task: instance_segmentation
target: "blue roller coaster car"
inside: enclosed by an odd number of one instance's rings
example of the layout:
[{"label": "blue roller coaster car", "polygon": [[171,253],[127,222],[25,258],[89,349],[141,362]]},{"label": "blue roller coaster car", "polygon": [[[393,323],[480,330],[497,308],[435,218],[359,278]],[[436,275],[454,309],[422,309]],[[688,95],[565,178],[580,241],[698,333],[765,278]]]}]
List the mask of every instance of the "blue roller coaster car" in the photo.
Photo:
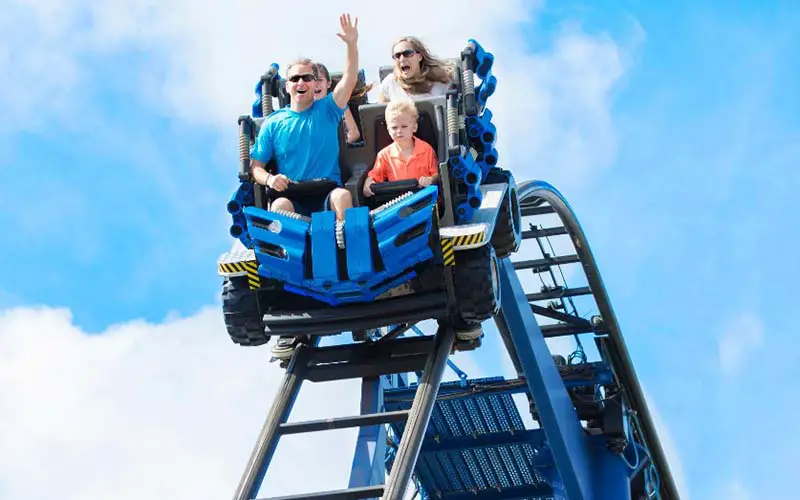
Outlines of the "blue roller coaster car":
[{"label": "blue roller coaster car", "polygon": [[[496,313],[499,302],[497,260],[517,251],[521,241],[520,211],[513,174],[497,166],[496,129],[486,102],[496,89],[496,80],[491,71],[493,56],[471,39],[454,63],[454,80],[447,95],[415,100],[420,115],[417,136],[431,143],[441,163],[439,184],[420,188],[415,180],[374,184],[375,197],[364,198],[362,185],[378,151],[390,143],[384,116],[385,103],[369,103],[364,95],[352,99],[349,105],[363,138],[358,144],[348,144],[340,126],[340,163],[344,185],[353,195],[354,207],[346,211],[344,226],[337,226],[333,211],[316,212],[309,217],[270,209],[267,188],[253,182],[250,172],[249,152],[264,118],[273,112],[276,98],[280,108],[290,104],[276,64],[258,81],[252,115],[239,117],[240,183],[226,207],[232,218],[233,248],[218,259],[218,272],[223,278],[223,309],[228,333],[235,343],[248,346],[264,345],[273,335],[297,336],[360,332],[388,325],[410,323],[432,318],[448,320],[463,330],[473,329]],[[328,180],[294,183],[295,197],[331,188]],[[359,72],[359,87],[365,84],[363,71]],[[392,67],[382,67],[381,79]],[[334,85],[341,74],[333,74]],[[274,173],[275,164],[266,165]]]}]

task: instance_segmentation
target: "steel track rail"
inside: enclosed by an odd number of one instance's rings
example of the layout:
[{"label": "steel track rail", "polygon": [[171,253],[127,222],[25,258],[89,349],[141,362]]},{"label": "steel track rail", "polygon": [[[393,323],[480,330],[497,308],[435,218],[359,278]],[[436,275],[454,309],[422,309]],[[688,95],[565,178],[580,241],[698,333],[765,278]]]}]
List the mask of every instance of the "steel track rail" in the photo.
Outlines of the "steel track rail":
[{"label": "steel track rail", "polygon": [[[544,181],[524,181],[517,185],[518,197],[521,205],[530,205],[539,202],[546,202],[560,219],[573,243],[599,311],[608,331],[608,352],[614,373],[631,409],[637,413],[642,427],[644,443],[649,449],[658,473],[663,500],[679,500],[680,497],[646,400],[609,297],[587,239],[572,208],[563,196],[555,187]],[[518,360],[514,359],[514,365],[519,366]]]}]

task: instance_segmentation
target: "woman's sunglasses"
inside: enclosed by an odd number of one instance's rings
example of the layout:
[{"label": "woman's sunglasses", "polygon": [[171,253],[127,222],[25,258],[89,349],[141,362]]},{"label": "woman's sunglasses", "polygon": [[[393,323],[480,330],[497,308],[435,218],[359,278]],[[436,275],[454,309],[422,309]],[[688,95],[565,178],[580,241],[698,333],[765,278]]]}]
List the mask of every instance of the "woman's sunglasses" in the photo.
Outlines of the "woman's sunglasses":
[{"label": "woman's sunglasses", "polygon": [[409,58],[414,55],[418,53],[416,50],[412,49],[408,49],[403,51],[394,53],[393,55],[393,59],[398,60],[403,56],[407,58]]}]

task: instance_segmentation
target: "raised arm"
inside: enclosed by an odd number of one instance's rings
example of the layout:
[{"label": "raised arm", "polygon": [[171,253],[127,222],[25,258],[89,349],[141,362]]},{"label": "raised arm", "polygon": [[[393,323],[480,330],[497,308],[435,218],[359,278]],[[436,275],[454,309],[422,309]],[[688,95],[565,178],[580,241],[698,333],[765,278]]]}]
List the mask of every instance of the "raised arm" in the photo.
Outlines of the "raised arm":
[{"label": "raised arm", "polygon": [[341,31],[337,36],[345,42],[347,49],[344,69],[342,77],[332,92],[334,101],[340,108],[344,108],[350,99],[356,84],[358,76],[358,49],[357,45],[358,37],[358,19],[355,20],[355,24],[351,24],[351,19],[349,14],[342,14],[340,17]]}]

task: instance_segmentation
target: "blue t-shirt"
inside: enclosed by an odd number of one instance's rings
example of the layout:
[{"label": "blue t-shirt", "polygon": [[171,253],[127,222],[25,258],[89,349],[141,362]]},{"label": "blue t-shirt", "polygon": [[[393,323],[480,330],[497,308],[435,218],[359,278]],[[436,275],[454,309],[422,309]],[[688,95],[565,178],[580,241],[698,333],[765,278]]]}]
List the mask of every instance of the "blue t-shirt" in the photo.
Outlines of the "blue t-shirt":
[{"label": "blue t-shirt", "polygon": [[297,112],[287,108],[282,108],[274,112],[263,122],[251,153],[251,157],[266,164],[274,156],[277,163],[277,173],[286,175],[290,179],[298,182],[311,179],[324,178],[334,180],[341,185],[341,176],[339,164],[339,143],[337,131],[345,109],[339,108],[333,98],[333,94],[329,94],[324,98],[316,101],[305,111]]}]

